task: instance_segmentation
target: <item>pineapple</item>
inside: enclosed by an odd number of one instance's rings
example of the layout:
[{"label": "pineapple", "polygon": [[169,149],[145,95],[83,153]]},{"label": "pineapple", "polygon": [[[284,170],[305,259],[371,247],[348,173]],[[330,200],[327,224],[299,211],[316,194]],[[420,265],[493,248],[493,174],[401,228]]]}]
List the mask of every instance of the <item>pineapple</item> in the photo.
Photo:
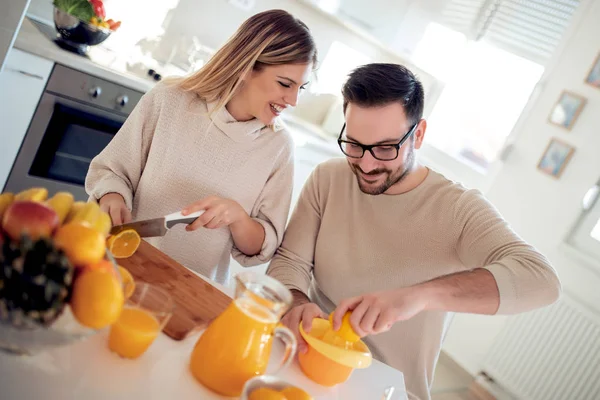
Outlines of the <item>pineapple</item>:
[{"label": "pineapple", "polygon": [[19,242],[6,240],[0,252],[0,321],[9,322],[15,327],[32,328],[39,324],[47,326],[59,317],[68,299],[74,273],[74,269],[63,252],[55,248],[50,239],[41,239],[34,242],[29,238],[25,236]]}]

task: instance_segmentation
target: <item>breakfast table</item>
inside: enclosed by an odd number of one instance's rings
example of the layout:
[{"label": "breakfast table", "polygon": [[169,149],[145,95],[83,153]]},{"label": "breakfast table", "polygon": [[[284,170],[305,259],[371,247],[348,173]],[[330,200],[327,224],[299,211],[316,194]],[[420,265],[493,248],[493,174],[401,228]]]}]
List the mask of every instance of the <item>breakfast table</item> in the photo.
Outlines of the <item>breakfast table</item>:
[{"label": "breakfast table", "polygon": [[[202,331],[194,332],[182,340],[173,340],[162,332],[151,346],[140,358],[133,360],[121,358],[110,351],[107,345],[108,328],[86,339],[65,346],[55,348],[33,355],[16,355],[0,351],[0,398],[4,400],[26,400],[42,398],[50,400],[77,399],[95,400],[142,399],[228,399],[209,390],[196,381],[189,370],[189,360],[194,346]],[[347,382],[331,388],[318,385],[304,375],[295,359],[286,369],[277,373],[277,377],[306,390],[317,400],[381,400],[386,389],[391,386],[395,388],[391,400],[407,399],[403,373],[376,360],[367,368],[354,370]],[[271,358],[275,362],[282,359],[283,345],[274,342]],[[200,276],[222,294],[233,297],[233,289],[211,282]],[[275,366],[269,365],[267,375]]]}]

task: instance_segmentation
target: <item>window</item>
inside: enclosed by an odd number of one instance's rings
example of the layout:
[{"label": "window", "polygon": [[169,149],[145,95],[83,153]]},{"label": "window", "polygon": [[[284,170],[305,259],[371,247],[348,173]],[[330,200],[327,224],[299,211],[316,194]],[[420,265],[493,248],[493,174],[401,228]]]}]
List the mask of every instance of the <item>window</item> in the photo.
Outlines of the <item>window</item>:
[{"label": "window", "polygon": [[567,238],[567,243],[582,253],[591,257],[599,264],[600,256],[600,178],[597,183],[586,193],[582,202],[582,212],[572,231]]},{"label": "window", "polygon": [[313,93],[324,94],[326,93],[341,96],[341,89],[349,73],[354,69],[359,66],[370,62],[370,58],[356,50],[338,41],[334,41],[331,45],[322,63],[317,72],[317,81],[312,85],[311,90]]},{"label": "window", "polygon": [[483,173],[496,161],[544,71],[545,66],[554,52],[580,0],[539,0],[527,2],[516,0],[450,0],[435,22],[429,23],[413,54],[414,63],[444,82],[444,88],[429,117],[428,144]]},{"label": "window", "polygon": [[416,63],[445,82],[445,86],[429,118],[428,143],[483,172],[495,161],[513,127],[530,97],[544,70],[543,66],[485,42],[468,40],[465,35],[455,32],[436,23],[431,23],[414,54]]}]

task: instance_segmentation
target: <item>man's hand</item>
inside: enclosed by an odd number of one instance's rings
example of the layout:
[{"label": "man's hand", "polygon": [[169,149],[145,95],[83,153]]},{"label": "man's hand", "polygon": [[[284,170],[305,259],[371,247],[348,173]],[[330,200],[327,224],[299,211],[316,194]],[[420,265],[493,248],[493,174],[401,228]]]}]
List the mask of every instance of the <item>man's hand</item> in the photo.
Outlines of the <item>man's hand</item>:
[{"label": "man's hand", "polygon": [[308,349],[307,344],[299,332],[299,325],[301,321],[304,331],[308,333],[312,326],[312,322],[314,318],[327,318],[326,314],[314,303],[306,303],[301,305],[293,307],[290,311],[288,311],[282,319],[281,322],[291,330],[297,339],[299,352],[306,353]]},{"label": "man's hand", "polygon": [[362,337],[368,335],[381,333],[389,330],[396,322],[410,319],[426,308],[427,304],[425,294],[416,287],[409,287],[400,289],[377,292],[343,300],[338,306],[334,312],[333,321],[333,328],[337,331],[341,326],[342,318],[347,311],[352,311],[350,318],[350,323],[356,334]]}]

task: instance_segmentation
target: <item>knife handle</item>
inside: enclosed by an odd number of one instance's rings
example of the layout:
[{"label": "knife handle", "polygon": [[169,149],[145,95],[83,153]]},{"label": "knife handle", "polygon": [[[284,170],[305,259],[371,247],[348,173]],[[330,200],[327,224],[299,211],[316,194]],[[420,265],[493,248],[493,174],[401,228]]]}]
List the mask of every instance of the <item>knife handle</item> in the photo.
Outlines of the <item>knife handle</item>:
[{"label": "knife handle", "polygon": [[165,216],[165,224],[167,229],[171,229],[174,226],[178,224],[183,224],[188,225],[192,223],[200,216],[204,213],[204,209],[199,211],[195,212],[185,216],[180,212],[178,212]]}]

